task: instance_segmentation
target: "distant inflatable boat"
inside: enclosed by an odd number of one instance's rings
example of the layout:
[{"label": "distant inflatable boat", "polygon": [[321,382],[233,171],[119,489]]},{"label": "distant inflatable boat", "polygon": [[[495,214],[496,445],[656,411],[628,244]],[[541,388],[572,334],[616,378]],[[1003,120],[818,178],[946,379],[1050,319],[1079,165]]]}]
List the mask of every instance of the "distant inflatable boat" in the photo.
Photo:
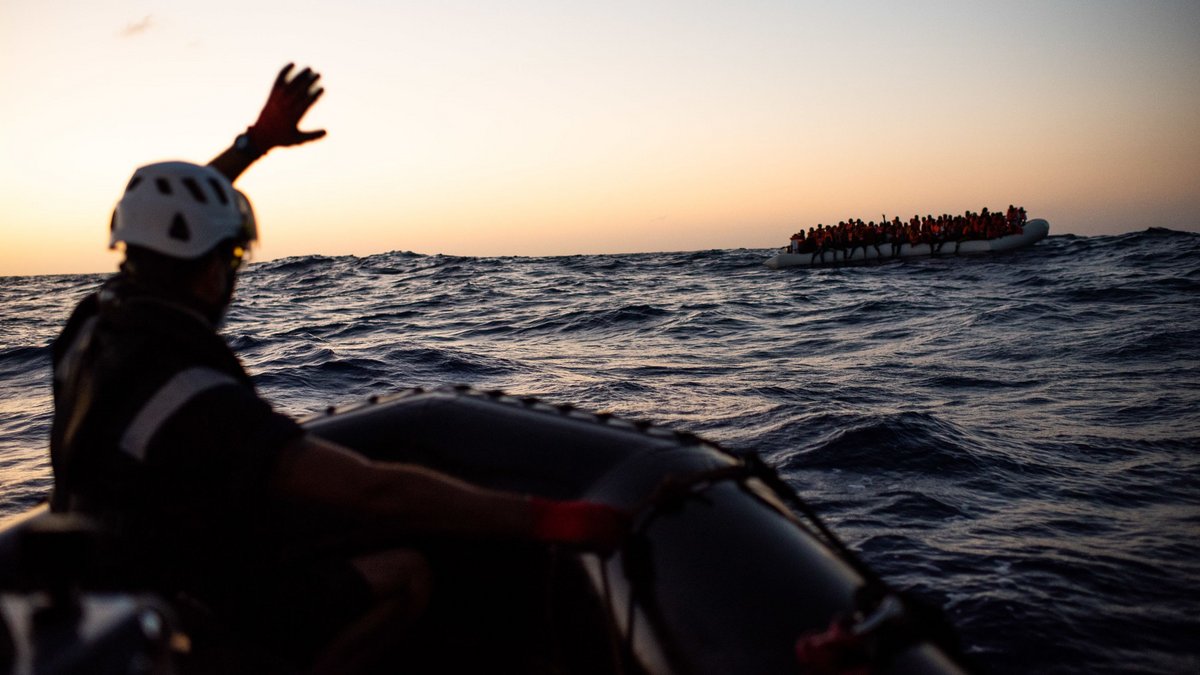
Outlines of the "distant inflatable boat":
[{"label": "distant inflatable boat", "polygon": [[855,249],[849,256],[845,250],[827,250],[822,253],[779,253],[763,263],[771,269],[802,266],[817,266],[937,255],[944,256],[981,254],[1008,251],[1030,246],[1046,237],[1049,231],[1048,220],[1034,219],[1025,223],[1022,233],[1009,235],[993,239],[956,242],[948,241],[940,245],[920,244],[903,244],[893,255],[891,243]]},{"label": "distant inflatable boat", "polygon": [[[753,456],[734,455],[693,435],[495,392],[483,393],[462,387],[403,393],[321,415],[304,423],[309,431],[377,458],[419,463],[483,485],[567,499],[588,499],[618,506],[634,513],[634,531],[612,557],[510,542],[429,541],[424,547],[439,569],[439,591],[416,639],[403,652],[407,672],[653,674],[962,673],[936,612],[892,590],[848,550],[774,471]],[[147,649],[144,632],[101,634],[89,627],[101,614],[94,595],[62,593],[60,602],[75,608],[54,614],[69,630],[36,630],[39,596],[3,595],[0,627],[8,625],[8,671],[0,658],[0,672],[133,672],[99,669],[95,660]],[[29,590],[30,582],[21,575],[19,535],[49,516],[42,511],[0,531],[0,589]],[[82,670],[54,670],[38,660],[44,654],[71,654]],[[136,628],[152,610],[129,602],[126,622]]]}]

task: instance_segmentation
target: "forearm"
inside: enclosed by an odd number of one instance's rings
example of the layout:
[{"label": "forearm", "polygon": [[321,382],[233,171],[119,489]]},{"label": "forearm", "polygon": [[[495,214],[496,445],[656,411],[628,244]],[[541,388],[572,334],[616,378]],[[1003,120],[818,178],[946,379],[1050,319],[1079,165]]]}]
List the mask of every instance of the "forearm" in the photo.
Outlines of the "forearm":
[{"label": "forearm", "polygon": [[484,488],[432,470],[411,464],[373,461],[336,444],[306,434],[284,450],[271,479],[276,496],[317,505],[348,515],[366,528],[365,534],[379,536],[429,534],[518,539],[573,546],[600,553],[614,551],[623,541],[629,529],[631,514],[607,505],[579,500],[551,500]]},{"label": "forearm", "polygon": [[421,534],[481,535],[514,538],[528,538],[533,530],[531,504],[523,495],[486,489],[416,465],[373,461],[331,442],[308,434],[286,449],[273,478],[273,487],[281,496],[321,505],[345,514],[386,532]]},{"label": "forearm", "polygon": [[372,476],[359,507],[359,513],[369,519],[382,519],[407,532],[513,538],[530,538],[533,529],[530,499],[522,495],[482,488],[418,466],[383,462],[371,462]]},{"label": "forearm", "polygon": [[208,165],[223,174],[230,182],[234,182],[250,166],[263,155],[238,149],[235,144],[231,144],[228,148],[211,160]]}]

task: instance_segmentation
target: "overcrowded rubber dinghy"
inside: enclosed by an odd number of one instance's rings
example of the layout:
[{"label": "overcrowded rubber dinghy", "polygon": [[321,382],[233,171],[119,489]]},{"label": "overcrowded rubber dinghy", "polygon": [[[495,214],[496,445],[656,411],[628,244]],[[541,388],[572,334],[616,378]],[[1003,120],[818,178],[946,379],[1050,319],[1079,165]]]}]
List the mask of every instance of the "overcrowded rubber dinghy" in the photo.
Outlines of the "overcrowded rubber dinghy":
[{"label": "overcrowded rubber dinghy", "polygon": [[1024,223],[1023,232],[990,239],[975,239],[958,242],[950,241],[933,244],[900,244],[894,252],[890,244],[858,247],[850,251],[834,249],[828,249],[820,252],[780,253],[765,261],[764,265],[773,269],[801,266],[805,267],[928,256],[973,255],[1008,251],[1031,246],[1046,237],[1049,231],[1049,222],[1043,219],[1034,219]]},{"label": "overcrowded rubber dinghy", "polygon": [[[420,544],[439,570],[433,604],[424,620],[402,640],[403,672],[770,674],[873,672],[886,673],[960,673],[953,637],[939,612],[888,587],[826,528],[801,498],[755,455],[735,455],[693,435],[529,399],[461,387],[403,392],[307,419],[308,430],[377,458],[419,463],[479,484],[564,499],[588,499],[623,508],[634,514],[632,534],[611,557],[526,543],[431,540]],[[79,592],[85,558],[77,528],[41,508],[0,531],[0,619],[0,674],[39,673],[194,672],[171,653],[191,628],[179,608],[136,589]]]}]

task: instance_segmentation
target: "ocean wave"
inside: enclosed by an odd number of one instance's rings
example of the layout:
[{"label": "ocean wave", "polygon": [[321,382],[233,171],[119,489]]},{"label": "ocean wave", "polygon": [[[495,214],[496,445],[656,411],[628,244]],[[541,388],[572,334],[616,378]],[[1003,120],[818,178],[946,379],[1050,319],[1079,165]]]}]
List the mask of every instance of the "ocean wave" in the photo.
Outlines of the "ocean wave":
[{"label": "ocean wave", "polygon": [[[1191,672],[1198,658],[1191,640],[1200,611],[1197,529],[1200,525],[1200,322],[1192,311],[1200,285],[1200,234],[1153,230],[1101,237],[1054,235],[1029,250],[998,256],[922,259],[848,268],[768,270],[761,263],[776,251],[764,249],[551,257],[464,257],[394,252],[368,256],[309,256],[253,263],[243,276],[224,331],[264,395],[285,412],[299,415],[416,385],[459,383],[541,397],[700,433],[731,449],[762,454],[888,581],[931,597],[947,608],[970,650],[1001,672]],[[45,445],[50,423],[49,346],[73,305],[103,278],[102,274],[8,279],[0,287],[0,383],[0,514],[19,510],[49,487]]]},{"label": "ocean wave", "polygon": [[570,311],[560,316],[545,318],[532,325],[527,326],[526,331],[538,332],[551,331],[567,333],[584,332],[620,332],[635,327],[641,329],[652,328],[658,324],[660,320],[671,315],[669,310],[655,306],[638,304],[617,307]]},{"label": "ocean wave", "polygon": [[48,365],[51,349],[49,344],[35,345],[20,345],[0,347],[0,371],[15,372],[25,369],[32,365]]},{"label": "ocean wave", "polygon": [[881,471],[892,473],[905,472],[973,475],[987,467],[989,461],[974,451],[975,446],[962,430],[927,413],[906,412],[859,421],[842,420],[835,424],[819,446],[793,458],[784,468],[830,468],[867,473]]}]

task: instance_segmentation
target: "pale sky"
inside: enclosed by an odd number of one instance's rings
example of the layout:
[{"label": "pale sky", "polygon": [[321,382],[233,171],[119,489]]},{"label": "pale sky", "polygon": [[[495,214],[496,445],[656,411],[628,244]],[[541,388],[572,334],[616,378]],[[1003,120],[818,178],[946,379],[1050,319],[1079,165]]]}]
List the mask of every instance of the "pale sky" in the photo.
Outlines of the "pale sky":
[{"label": "pale sky", "polygon": [[0,275],[112,271],[120,256],[106,248],[109,216],[134,167],[167,158],[207,162],[254,120],[278,69],[289,60],[321,71],[326,93],[302,126],[329,130],[327,138],[307,146],[274,150],[238,182],[254,203],[263,236],[256,260],[298,255],[364,255],[395,250],[481,256],[670,251],[781,246],[797,228],[852,217],[957,212],[1019,204],[1051,223],[1051,234],[1107,235],[1155,226],[1200,232],[1200,1],[1060,0],[810,2],[805,0],[656,1],[484,0],[303,2],[120,0],[0,0]]}]

